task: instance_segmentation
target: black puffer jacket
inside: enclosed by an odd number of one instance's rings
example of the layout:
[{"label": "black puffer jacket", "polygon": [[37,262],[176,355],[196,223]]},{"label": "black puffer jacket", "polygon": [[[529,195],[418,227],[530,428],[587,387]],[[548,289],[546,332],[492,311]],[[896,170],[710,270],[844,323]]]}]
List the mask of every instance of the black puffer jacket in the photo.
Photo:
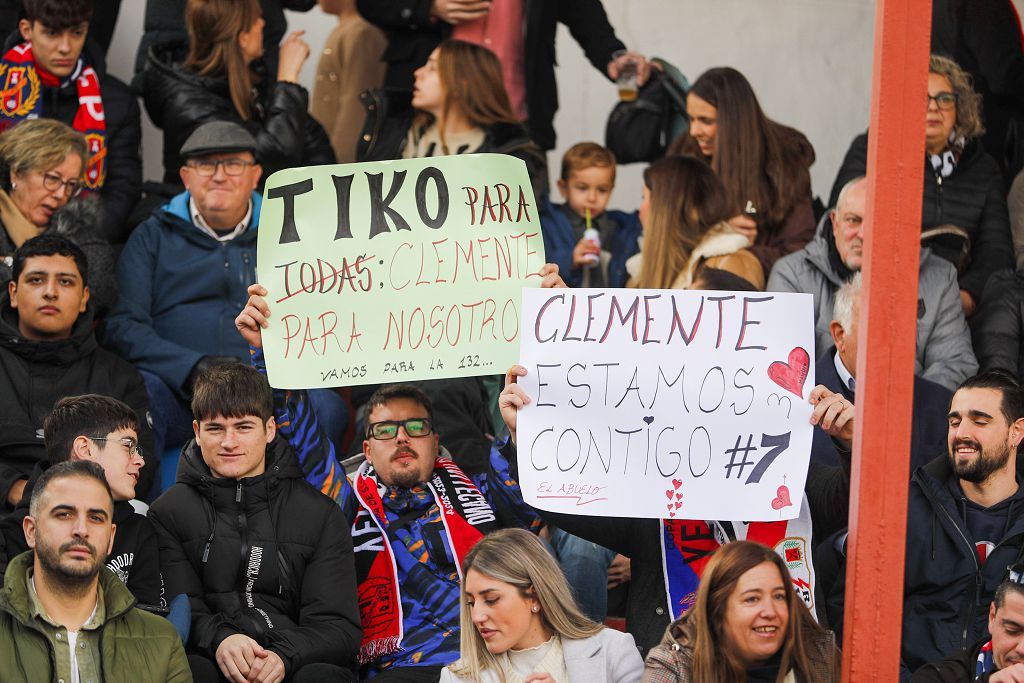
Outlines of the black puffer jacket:
[{"label": "black puffer jacket", "polygon": [[[401,159],[415,111],[412,105],[412,91],[387,88],[363,92],[360,98],[367,112],[364,128],[357,147],[357,162]],[[504,123],[491,125],[485,131],[485,140],[481,146],[469,153],[497,153],[510,155],[521,159],[526,163],[536,199],[539,203],[545,194],[547,182],[545,158],[539,147],[531,141],[525,128],[521,124]]]},{"label": "black puffer jacket", "polygon": [[1003,270],[993,274],[989,279],[972,324],[972,340],[981,372],[999,368],[1010,372],[1020,381],[1024,381],[1024,271]]},{"label": "black puffer jacket", "polygon": [[173,61],[173,56],[180,51],[181,45],[157,46],[150,51],[143,77],[143,95],[146,109],[154,123],[164,131],[164,182],[180,184],[179,169],[182,164],[179,150],[190,134],[201,124],[214,120],[232,121],[245,126],[256,139],[257,147],[256,158],[263,168],[262,181],[278,170],[292,167],[335,163],[334,153],[324,129],[308,112],[308,91],[300,85],[292,83],[274,83],[260,90],[258,96],[259,106],[253,121],[243,121],[232,104],[227,77],[200,76]]},{"label": "black puffer jacket", "polygon": [[[978,141],[970,141],[950,178],[942,178],[934,171],[929,161],[925,159],[922,230],[952,224],[965,230],[971,238],[970,264],[959,278],[960,288],[969,292],[976,302],[980,301],[986,281],[991,273],[1013,265],[1013,249],[1002,174],[996,161],[985,152]],[[829,206],[835,206],[840,192],[847,182],[866,173],[867,133],[855,137],[845,157],[832,189]],[[960,252],[932,243],[930,248],[937,255],[957,265]]]},{"label": "black puffer jacket", "polygon": [[231,634],[244,633],[283,658],[288,674],[307,664],[319,662],[353,666],[361,638],[351,535],[340,507],[305,482],[294,453],[286,441],[279,437],[267,447],[266,474],[237,480],[213,478],[194,440],[183,449],[177,483],[152,504],[149,514],[159,536],[161,563],[167,596],[186,593],[191,597],[192,627],[188,646],[212,656],[221,642]]},{"label": "black puffer jacket", "polygon": [[[153,444],[148,415],[149,401],[142,378],[128,362],[99,347],[93,332],[93,317],[90,309],[78,316],[68,340],[37,342],[25,340],[19,333],[17,313],[10,307],[10,296],[5,290],[0,298],[0,507],[6,498],[10,487],[16,480],[28,478],[36,464],[47,460],[42,435],[43,421],[59,398],[92,393],[115,397],[131,407],[137,412],[139,439],[145,454],[152,454]],[[148,491],[158,467],[157,457],[150,457],[141,472],[137,490],[140,497]]]}]

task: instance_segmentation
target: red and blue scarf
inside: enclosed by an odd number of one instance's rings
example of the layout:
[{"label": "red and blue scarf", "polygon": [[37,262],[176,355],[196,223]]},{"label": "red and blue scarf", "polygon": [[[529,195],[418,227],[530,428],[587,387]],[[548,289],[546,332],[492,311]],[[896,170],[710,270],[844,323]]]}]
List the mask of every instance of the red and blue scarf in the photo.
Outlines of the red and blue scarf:
[{"label": "red and blue scarf", "polygon": [[75,82],[79,105],[72,124],[73,129],[83,134],[87,143],[89,156],[84,175],[85,187],[95,191],[103,186],[106,173],[106,124],[98,76],[95,70],[80,58],[71,75],[63,81],[38,66],[34,59],[31,43],[22,43],[10,49],[0,61],[0,134],[23,120],[43,117],[43,104],[40,87],[62,87],[71,81]]},{"label": "red and blue scarf", "polygon": [[694,604],[699,581],[713,552],[730,540],[747,540],[759,542],[775,550],[785,562],[790,572],[794,589],[814,614],[814,572],[810,553],[812,538],[809,512],[805,503],[798,518],[786,521],[768,522],[731,522],[731,533],[719,522],[668,519],[660,521],[663,565],[670,620],[674,620]]}]

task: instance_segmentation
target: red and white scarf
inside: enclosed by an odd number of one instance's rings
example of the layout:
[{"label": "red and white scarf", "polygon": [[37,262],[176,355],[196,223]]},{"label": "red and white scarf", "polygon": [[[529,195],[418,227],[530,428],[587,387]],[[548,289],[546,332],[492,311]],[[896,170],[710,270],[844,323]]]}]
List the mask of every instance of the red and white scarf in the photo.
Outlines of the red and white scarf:
[{"label": "red and white scarf", "polygon": [[106,124],[98,76],[94,69],[80,58],[69,78],[62,83],[61,79],[40,68],[35,62],[31,43],[22,43],[10,49],[0,61],[0,134],[22,120],[43,117],[42,86],[59,87],[72,79],[75,83],[79,105],[72,124],[73,129],[83,134],[86,140],[90,157],[85,168],[84,181],[86,187],[96,191],[104,185],[106,171]]},{"label": "red and white scarf", "polygon": [[[404,633],[404,619],[395,553],[409,553],[400,541],[392,543],[382,497],[386,489],[368,462],[362,465],[356,475],[354,489],[359,505],[352,527],[358,582],[358,595],[363,631],[358,661],[366,663],[399,650]],[[446,539],[461,579],[462,561],[471,548],[488,532],[495,528],[496,518],[485,497],[455,462],[437,457],[432,475],[426,483],[440,511]]]}]

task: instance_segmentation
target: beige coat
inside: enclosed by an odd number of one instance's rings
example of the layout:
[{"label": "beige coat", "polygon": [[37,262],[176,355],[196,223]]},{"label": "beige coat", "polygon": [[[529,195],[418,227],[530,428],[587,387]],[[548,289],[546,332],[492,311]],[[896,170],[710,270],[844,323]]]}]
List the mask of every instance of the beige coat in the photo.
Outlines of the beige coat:
[{"label": "beige coat", "polygon": [[[724,270],[743,278],[749,282],[759,291],[764,291],[766,278],[759,260],[748,248],[749,243],[746,237],[733,231],[727,223],[721,223],[708,232],[694,250],[684,268],[673,281],[671,289],[685,289],[689,288],[699,267],[709,267]],[[632,282],[639,275],[642,263],[643,251],[628,259],[626,267]]]}]

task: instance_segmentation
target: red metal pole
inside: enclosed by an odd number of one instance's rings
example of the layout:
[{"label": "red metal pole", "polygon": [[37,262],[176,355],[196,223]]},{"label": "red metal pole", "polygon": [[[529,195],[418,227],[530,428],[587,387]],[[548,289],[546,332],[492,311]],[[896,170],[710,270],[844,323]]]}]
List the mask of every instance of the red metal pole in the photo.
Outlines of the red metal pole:
[{"label": "red metal pole", "polygon": [[851,485],[850,526],[843,655],[843,681],[851,682],[877,681],[887,683],[898,680],[902,617],[906,519],[912,403],[924,156],[924,127],[932,0],[876,0],[875,36],[868,162],[867,222],[858,344],[857,413]]}]

